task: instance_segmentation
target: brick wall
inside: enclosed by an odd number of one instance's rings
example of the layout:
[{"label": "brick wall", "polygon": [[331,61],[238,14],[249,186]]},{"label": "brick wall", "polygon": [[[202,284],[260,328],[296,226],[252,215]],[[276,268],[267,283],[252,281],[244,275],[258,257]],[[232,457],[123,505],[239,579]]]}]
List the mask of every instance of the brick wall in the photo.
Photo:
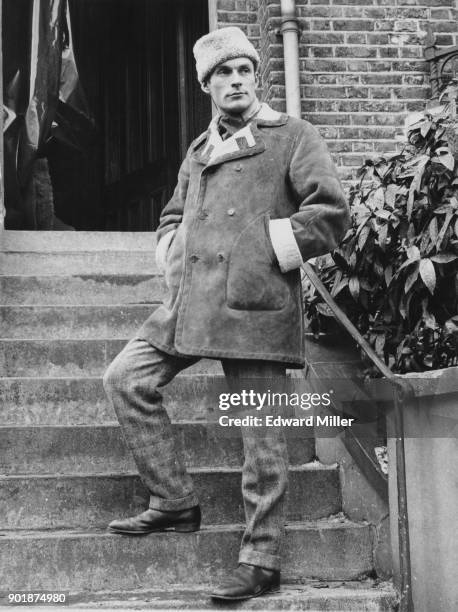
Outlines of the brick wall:
[{"label": "brick wall", "polygon": [[[439,46],[458,45],[457,0],[297,0],[297,11],[302,31],[300,42],[301,93],[303,116],[315,124],[326,139],[344,180],[351,179],[355,170],[367,156],[394,151],[396,147],[395,135],[402,127],[406,113],[422,109],[430,93],[428,81],[429,68],[423,58],[423,41],[428,23],[432,25]],[[285,109],[285,100],[282,39],[276,32],[280,26],[280,0],[217,0],[219,27],[232,24],[242,27],[262,54],[261,74],[263,82],[263,98],[280,111]]]},{"label": "brick wall", "polygon": [[212,0],[217,2],[217,11],[218,27],[233,26],[237,26],[243,29],[255,46],[259,49],[259,41],[261,28],[258,17],[259,0]]}]

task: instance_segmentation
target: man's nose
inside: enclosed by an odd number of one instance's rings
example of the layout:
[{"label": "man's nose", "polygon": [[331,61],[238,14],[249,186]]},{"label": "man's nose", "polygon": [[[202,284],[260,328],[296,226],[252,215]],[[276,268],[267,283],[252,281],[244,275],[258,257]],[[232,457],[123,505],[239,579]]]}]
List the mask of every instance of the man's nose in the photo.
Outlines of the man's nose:
[{"label": "man's nose", "polygon": [[240,76],[238,72],[234,71],[231,76],[231,85],[235,87],[237,87],[241,86],[241,80]]}]

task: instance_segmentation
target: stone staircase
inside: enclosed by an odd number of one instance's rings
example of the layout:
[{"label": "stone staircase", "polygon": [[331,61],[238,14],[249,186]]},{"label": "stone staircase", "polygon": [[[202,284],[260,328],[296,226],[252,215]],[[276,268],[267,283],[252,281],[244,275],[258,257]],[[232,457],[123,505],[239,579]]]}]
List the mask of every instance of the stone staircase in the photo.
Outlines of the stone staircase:
[{"label": "stone staircase", "polygon": [[[154,265],[154,234],[141,233],[51,232],[3,232],[0,236],[0,552],[0,580],[3,591],[69,590],[73,607],[175,609],[214,609],[206,594],[206,585],[215,583],[235,564],[244,521],[240,486],[242,453],[240,437],[222,436],[199,399],[207,377],[222,374],[219,362],[203,360],[177,377],[165,393],[168,408],[203,506],[203,529],[194,534],[159,533],[137,539],[109,534],[104,530],[109,520],[141,511],[147,504],[147,496],[123,441],[116,419],[104,396],[101,380],[103,371],[163,295],[164,287]],[[396,609],[396,596],[390,585],[374,580],[373,529],[368,523],[349,521],[342,512],[341,484],[337,465],[324,465],[316,460],[314,439],[291,438],[289,445],[291,462],[288,522],[282,575],[285,585],[279,594],[245,602],[235,607],[254,609],[385,611]]]}]

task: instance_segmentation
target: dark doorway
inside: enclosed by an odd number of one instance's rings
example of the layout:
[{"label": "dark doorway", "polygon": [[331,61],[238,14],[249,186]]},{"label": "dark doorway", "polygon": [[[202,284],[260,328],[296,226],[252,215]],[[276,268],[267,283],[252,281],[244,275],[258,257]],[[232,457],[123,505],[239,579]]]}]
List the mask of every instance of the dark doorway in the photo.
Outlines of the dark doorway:
[{"label": "dark doorway", "polygon": [[94,141],[82,154],[56,141],[49,144],[48,157],[53,185],[56,216],[76,229],[89,230],[145,231],[156,229],[161,210],[173,191],[180,162],[191,140],[206,128],[211,116],[210,102],[200,90],[196,79],[192,51],[194,40],[208,31],[208,0],[69,0],[69,4],[75,56],[81,80],[96,127]]}]

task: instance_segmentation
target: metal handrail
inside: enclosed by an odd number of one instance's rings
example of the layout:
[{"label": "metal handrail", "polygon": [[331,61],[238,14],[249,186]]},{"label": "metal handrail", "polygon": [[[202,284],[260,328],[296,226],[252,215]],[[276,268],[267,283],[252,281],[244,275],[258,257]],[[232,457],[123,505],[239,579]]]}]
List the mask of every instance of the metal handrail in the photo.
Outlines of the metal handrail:
[{"label": "metal handrail", "polygon": [[310,281],[333,313],[337,321],[351,336],[384,377],[392,384],[394,391],[394,425],[396,445],[396,456],[398,507],[399,564],[400,570],[400,603],[399,612],[413,612],[412,586],[411,573],[409,532],[408,519],[407,497],[403,418],[402,409],[405,403],[411,400],[414,395],[412,385],[407,381],[396,376],[379,357],[334,300],[310,264],[304,263],[303,268]]},{"label": "metal handrail", "polygon": [[432,99],[436,104],[444,85],[443,78],[444,68],[449,61],[454,58],[458,58],[458,46],[443,48],[436,47],[436,38],[431,25],[427,26],[427,35],[424,41],[424,56],[426,60],[430,65],[430,83],[432,95]]}]

